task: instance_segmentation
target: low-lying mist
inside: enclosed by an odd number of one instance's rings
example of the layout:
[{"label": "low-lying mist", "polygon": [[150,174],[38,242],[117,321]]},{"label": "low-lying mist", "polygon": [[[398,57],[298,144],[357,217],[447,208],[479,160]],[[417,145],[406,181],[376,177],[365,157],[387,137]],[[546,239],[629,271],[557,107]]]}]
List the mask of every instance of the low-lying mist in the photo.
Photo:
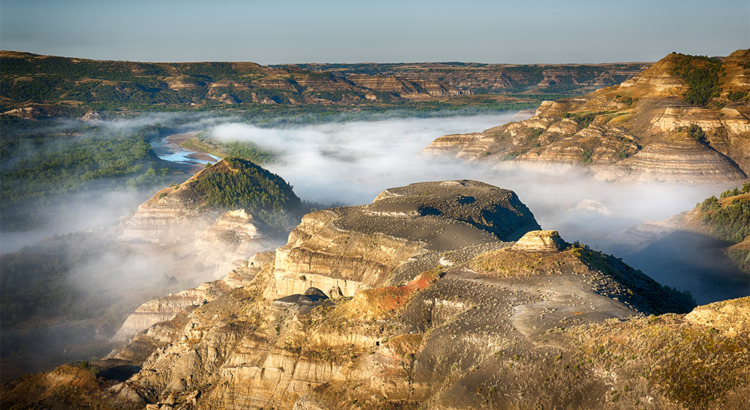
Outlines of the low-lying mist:
[{"label": "low-lying mist", "polygon": [[[323,203],[365,204],[370,202],[384,189],[416,182],[455,179],[475,179],[514,191],[531,210],[544,229],[557,230],[569,242],[579,241],[599,250],[611,252],[617,248],[617,233],[647,221],[660,221],[693,208],[696,203],[737,184],[682,184],[661,182],[643,183],[627,183],[598,181],[582,173],[572,172],[562,175],[547,175],[523,170],[495,171],[486,165],[447,157],[422,155],[420,151],[436,138],[446,134],[476,132],[509,122],[512,118],[510,114],[444,118],[383,120],[379,121],[318,124],[288,128],[260,128],[246,124],[222,124],[212,128],[212,135],[222,141],[250,141],[266,149],[280,153],[280,160],[266,166],[292,184],[300,197]],[[664,274],[663,265],[655,264],[653,258],[641,258],[637,255],[617,255],[666,284],[682,290],[689,289],[701,303],[719,299],[714,283],[705,283],[699,280],[685,281],[686,276],[690,276],[689,266],[682,270],[682,274]]]},{"label": "low-lying mist", "polygon": [[716,185],[653,183],[617,183],[601,181],[573,172],[563,175],[548,175],[525,171],[494,171],[484,164],[445,157],[421,155],[421,150],[436,138],[446,134],[476,132],[511,121],[512,114],[446,118],[418,119],[404,119],[368,122],[333,123],[281,129],[266,129],[244,124],[225,124],[212,129],[213,137],[223,141],[251,141],[261,147],[280,153],[280,161],[265,166],[291,183],[301,198],[324,203],[343,202],[349,204],[368,204],[384,189],[416,182],[453,179],[475,179],[515,191],[545,229],[559,230],[569,241],[578,240],[594,246],[599,238],[645,221],[660,220],[693,208],[697,202],[734,184]]}]

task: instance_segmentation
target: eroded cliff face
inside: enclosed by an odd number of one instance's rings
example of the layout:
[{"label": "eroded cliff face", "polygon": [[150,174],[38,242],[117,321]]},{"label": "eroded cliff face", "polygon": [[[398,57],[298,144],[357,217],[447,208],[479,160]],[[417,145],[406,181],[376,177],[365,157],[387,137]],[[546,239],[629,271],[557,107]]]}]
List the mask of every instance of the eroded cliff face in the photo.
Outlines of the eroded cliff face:
[{"label": "eroded cliff face", "polygon": [[692,106],[685,101],[691,87],[677,73],[681,68],[679,55],[669,55],[641,73],[616,86],[605,88],[584,96],[543,103],[532,118],[471,134],[445,136],[437,139],[422,151],[427,155],[444,154],[466,159],[493,163],[497,169],[524,168],[544,172],[557,172],[576,169],[593,174],[597,179],[616,180],[651,180],[705,182],[745,179],[750,171],[750,124],[747,93],[750,89],[750,50],[738,50],[722,60],[717,94],[701,107]]},{"label": "eroded cliff face", "polygon": [[[624,372],[615,379],[604,369],[606,354],[599,349],[602,334],[580,336],[582,327],[630,325],[644,327],[640,313],[684,312],[690,308],[689,302],[611,257],[607,257],[583,247],[571,247],[552,232],[531,231],[520,242],[524,246],[501,248],[469,258],[467,262],[452,260],[454,267],[425,271],[403,286],[384,286],[362,290],[353,297],[333,301],[317,290],[275,300],[262,298],[263,290],[274,283],[273,264],[264,264],[250,282],[195,309],[169,345],[152,342],[153,352],[137,375],[98,394],[114,407],[143,406],[192,409],[286,408],[290,409],[407,408],[423,405],[429,408],[501,408],[542,403],[553,406],[572,405],[598,409],[614,390],[631,389],[613,408],[627,408],[646,395],[663,408],[679,408],[671,400],[669,388],[657,387]],[[731,400],[741,400],[741,389],[716,393]],[[158,325],[144,334],[170,334],[171,326]],[[691,322],[700,333],[707,313]],[[747,372],[739,365],[730,369],[734,378]],[[639,355],[629,366],[651,363]],[[723,315],[737,313],[729,307],[722,308]],[[732,330],[743,336],[747,330],[739,326]],[[631,337],[648,337],[642,332],[632,332]]]},{"label": "eroded cliff face", "polygon": [[[308,214],[278,252],[263,254],[221,280],[201,285],[205,300],[138,334],[125,348],[110,355],[111,360],[133,360],[142,368],[125,382],[110,381],[79,392],[81,404],[95,403],[104,408],[201,409],[293,409],[522,408],[527,407],[632,408],[646,401],[655,408],[676,409],[691,405],[713,408],[748,405],[750,359],[744,299],[706,307],[686,317],[694,305],[687,295],[664,287],[615,258],[578,245],[569,245],[555,231],[521,230],[537,224],[512,192],[470,181],[447,181],[387,189],[371,205],[339,208]],[[313,286],[300,293],[296,289],[323,281],[354,281],[360,285],[350,298]],[[37,378],[4,387],[3,402],[11,404],[35,385]],[[712,364],[695,362],[712,345]],[[679,368],[700,365],[701,372],[679,372]],[[51,396],[43,387],[37,404]],[[683,386],[702,386],[694,395]],[[301,281],[299,285],[283,285],[289,278]],[[277,290],[295,291],[277,298]]]}]

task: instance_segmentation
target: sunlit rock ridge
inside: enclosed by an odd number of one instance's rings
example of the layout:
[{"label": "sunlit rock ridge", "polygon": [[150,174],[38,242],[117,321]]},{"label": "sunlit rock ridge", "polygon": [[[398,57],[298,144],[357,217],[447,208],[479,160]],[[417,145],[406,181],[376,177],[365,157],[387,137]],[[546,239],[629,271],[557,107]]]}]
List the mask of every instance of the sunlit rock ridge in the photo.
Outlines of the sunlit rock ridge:
[{"label": "sunlit rock ridge", "polygon": [[586,171],[603,180],[646,181],[712,182],[745,179],[750,170],[750,107],[747,94],[750,89],[750,50],[739,50],[722,59],[697,58],[672,53],[641,73],[616,86],[605,88],[583,96],[544,102],[532,118],[469,134],[448,135],[438,138],[422,151],[427,155],[445,154],[468,160],[489,163],[496,169],[521,168],[553,173],[576,169]]}]

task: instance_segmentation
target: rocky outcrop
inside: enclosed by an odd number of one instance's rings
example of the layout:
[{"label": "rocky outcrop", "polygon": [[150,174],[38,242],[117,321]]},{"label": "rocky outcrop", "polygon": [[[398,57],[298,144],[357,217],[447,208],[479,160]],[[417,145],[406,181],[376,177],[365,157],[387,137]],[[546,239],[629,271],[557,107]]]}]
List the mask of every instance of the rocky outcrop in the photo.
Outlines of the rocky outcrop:
[{"label": "rocky outcrop", "polygon": [[[240,409],[245,408],[312,409],[400,408],[422,406],[429,409],[556,407],[601,408],[602,403],[616,403],[613,408],[633,408],[647,396],[656,408],[676,409],[695,404],[708,408],[747,406],[749,359],[744,348],[749,331],[745,325],[726,331],[723,324],[741,317],[745,301],[731,301],[689,317],[683,315],[694,306],[685,295],[662,286],[613,257],[579,245],[564,246],[552,230],[525,234],[526,251],[513,249],[496,238],[515,234],[526,217],[511,192],[470,181],[418,184],[385,190],[368,206],[336,208],[307,215],[287,244],[265,263],[204,287],[208,302],[138,335],[117,357],[135,358],[151,349],[139,372],[125,381],[80,390],[82,401],[124,408]],[[316,268],[317,275],[339,280],[349,277],[367,285],[351,298],[329,298],[325,289],[311,288],[278,298],[268,298],[268,289],[278,286],[278,267],[288,271]],[[495,250],[475,252],[460,246],[480,239],[471,232],[494,230]],[[400,284],[399,271],[420,260],[432,262]],[[33,381],[14,385],[2,404],[16,404],[20,393],[31,388]],[[647,369],[681,369],[685,366],[699,366],[701,371],[668,373]],[[451,223],[465,227],[448,233],[455,241],[438,240]],[[710,345],[711,363],[695,359]],[[410,228],[413,221],[423,222],[424,232]],[[55,397],[42,388],[34,397]],[[359,260],[349,256],[353,249],[364,254]],[[515,218],[502,214],[512,204]],[[347,264],[361,267],[347,272]],[[446,251],[447,242],[458,248]],[[357,278],[360,268],[369,272]],[[681,386],[706,386],[687,390]]]},{"label": "rocky outcrop", "polygon": [[554,252],[559,251],[567,247],[568,244],[562,239],[557,231],[532,231],[527,233],[514,244],[510,249],[523,252]]},{"label": "rocky outcrop", "polygon": [[449,251],[465,247],[516,239],[529,230],[539,228],[531,213],[512,192],[479,182],[465,180],[414,184],[381,192],[372,204],[321,211],[306,215],[299,226],[290,234],[288,244],[278,249],[274,272],[274,284],[266,290],[266,297],[276,298],[303,292],[310,287],[320,288],[330,297],[352,296],[360,290],[383,285],[392,280],[390,274],[410,259],[429,253]]},{"label": "rocky outcrop", "polygon": [[198,234],[195,244],[196,251],[202,260],[214,261],[215,271],[220,274],[232,270],[252,256],[258,253],[269,251],[283,244],[273,236],[274,232],[268,225],[243,209],[229,211],[218,217],[214,223]]},{"label": "rocky outcrop", "polygon": [[191,242],[195,240],[197,234],[205,230],[221,215],[220,211],[203,208],[199,208],[202,202],[193,190],[189,189],[200,175],[206,171],[201,171],[180,186],[164,188],[156,193],[152,198],[140,205],[136,212],[126,223],[121,239],[127,241],[138,241],[154,243]]},{"label": "rocky outcrop", "polygon": [[[185,290],[146,302],[137,308],[126,320],[113,338],[113,342],[123,342],[131,340],[134,336],[158,323],[172,320],[179,314],[191,311],[200,306],[231,290],[248,284],[262,267],[273,261],[273,253],[266,253],[255,254],[220,280],[211,282],[206,282],[195,288]],[[114,354],[111,358],[127,359],[121,355]],[[147,337],[153,339],[153,334]]]},{"label": "rocky outcrop", "polygon": [[687,105],[684,97],[690,90],[689,85],[677,73],[683,57],[676,55],[669,55],[648,69],[617,86],[605,88],[588,95],[543,103],[532,118],[471,134],[445,136],[437,139],[422,151],[426,154],[445,154],[472,161],[488,162],[498,169],[522,168],[542,172],[583,171],[603,180],[653,180],[695,182],[713,182],[745,179],[750,171],[750,120],[748,116],[746,95],[750,88],[746,83],[749,73],[750,50],[739,50],[723,60],[720,77],[723,84],[715,97],[700,107]]},{"label": "rocky outcrop", "polygon": [[394,76],[372,76],[365,74],[353,74],[345,78],[358,86],[381,92],[386,92],[395,94],[407,99],[416,100],[424,100],[433,97],[458,96],[472,93],[468,91],[462,91],[443,83],[416,79],[410,80]]}]

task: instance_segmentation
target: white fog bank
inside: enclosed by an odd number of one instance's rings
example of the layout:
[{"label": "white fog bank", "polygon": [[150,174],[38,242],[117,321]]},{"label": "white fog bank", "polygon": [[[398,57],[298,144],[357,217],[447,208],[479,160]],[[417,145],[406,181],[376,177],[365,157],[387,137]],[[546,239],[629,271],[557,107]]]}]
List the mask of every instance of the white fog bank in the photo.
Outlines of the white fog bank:
[{"label": "white fog bank", "polygon": [[331,123],[289,128],[264,129],[244,124],[223,124],[213,128],[213,136],[223,141],[251,141],[261,147],[282,153],[281,161],[265,166],[291,183],[301,198],[326,203],[366,204],[370,202],[384,189],[416,182],[455,179],[475,179],[514,191],[532,211],[543,228],[559,230],[565,239],[571,242],[577,240],[595,246],[600,238],[645,221],[660,220],[693,208],[697,202],[730,186],[656,183],[609,183],[574,174],[553,176],[521,171],[503,172],[491,171],[487,166],[446,157],[424,156],[420,151],[436,138],[448,134],[476,132],[509,122],[512,114],[423,119],[403,119],[368,122]]}]

